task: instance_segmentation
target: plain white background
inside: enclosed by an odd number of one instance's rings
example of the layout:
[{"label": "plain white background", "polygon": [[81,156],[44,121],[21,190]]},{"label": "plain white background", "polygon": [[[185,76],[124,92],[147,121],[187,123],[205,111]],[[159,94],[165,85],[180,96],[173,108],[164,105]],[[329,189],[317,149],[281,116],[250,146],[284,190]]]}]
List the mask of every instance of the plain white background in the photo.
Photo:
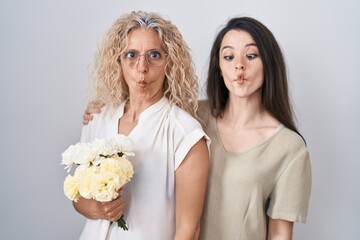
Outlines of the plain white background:
[{"label": "plain white background", "polygon": [[[60,165],[62,151],[79,140],[82,114],[87,103],[92,60],[98,44],[106,30],[120,14],[134,10],[144,10],[158,12],[178,26],[193,53],[199,79],[203,85],[206,76],[208,56],[212,42],[221,25],[233,16],[251,16],[261,21],[272,31],[282,47],[288,67],[292,97],[300,128],[307,141],[311,156],[313,172],[313,185],[307,224],[295,224],[294,239],[314,239],[318,240],[359,239],[360,233],[360,136],[360,96],[360,44],[360,0],[297,1],[277,0],[272,1],[262,0],[245,1],[241,0],[215,1],[116,0],[79,0],[75,1],[31,0],[0,0],[0,191],[0,239],[23,239],[36,240],[78,239],[85,220],[74,211],[70,202],[63,194],[62,185],[66,173]],[[157,222],[149,220],[149,225]]]}]

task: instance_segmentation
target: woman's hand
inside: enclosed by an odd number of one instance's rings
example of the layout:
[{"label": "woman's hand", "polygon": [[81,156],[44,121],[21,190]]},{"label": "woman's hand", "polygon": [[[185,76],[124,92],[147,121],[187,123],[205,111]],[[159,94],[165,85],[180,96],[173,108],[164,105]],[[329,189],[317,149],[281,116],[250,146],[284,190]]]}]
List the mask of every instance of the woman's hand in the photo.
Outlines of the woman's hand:
[{"label": "woman's hand", "polygon": [[75,210],[87,218],[93,220],[102,219],[115,222],[122,216],[125,208],[125,201],[121,195],[122,189],[119,189],[119,197],[109,202],[100,202],[93,199],[86,199],[82,197],[76,202],[73,202],[73,207],[74,205]]},{"label": "woman's hand", "polygon": [[100,113],[101,111],[102,104],[96,101],[93,101],[89,102],[85,111],[83,115],[83,124],[86,125],[93,119],[93,114]]}]

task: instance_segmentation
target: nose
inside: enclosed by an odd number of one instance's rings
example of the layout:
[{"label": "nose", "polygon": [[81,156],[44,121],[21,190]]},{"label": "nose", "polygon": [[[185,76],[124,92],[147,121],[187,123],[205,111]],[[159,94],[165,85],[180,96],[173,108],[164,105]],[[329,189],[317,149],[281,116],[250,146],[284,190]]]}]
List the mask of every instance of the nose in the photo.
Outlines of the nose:
[{"label": "nose", "polygon": [[240,69],[243,70],[245,69],[245,64],[243,59],[241,58],[239,58],[235,63],[235,69],[240,70]]},{"label": "nose", "polygon": [[144,73],[148,71],[148,68],[149,66],[147,61],[145,55],[140,55],[138,61],[136,65],[138,71]]}]

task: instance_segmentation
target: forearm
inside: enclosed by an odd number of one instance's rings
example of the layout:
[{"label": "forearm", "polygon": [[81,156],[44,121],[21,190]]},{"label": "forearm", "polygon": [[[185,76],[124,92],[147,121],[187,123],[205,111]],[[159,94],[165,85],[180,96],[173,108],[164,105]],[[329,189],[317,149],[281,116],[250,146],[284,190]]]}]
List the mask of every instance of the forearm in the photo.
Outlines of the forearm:
[{"label": "forearm", "polygon": [[284,235],[276,235],[274,236],[268,236],[268,239],[266,240],[292,240],[292,236]]},{"label": "forearm", "polygon": [[285,221],[287,220],[275,219],[271,219],[270,217],[269,222],[268,236],[267,240],[292,240],[293,224],[293,222]]},{"label": "forearm", "polygon": [[268,236],[268,239],[266,240],[292,240],[292,236],[278,235],[274,236]]},{"label": "forearm", "polygon": [[195,227],[188,225],[186,226],[178,226],[176,229],[175,237],[174,240],[196,240],[195,235],[196,237],[196,227]]},{"label": "forearm", "polygon": [[200,221],[196,226],[192,224],[178,224],[176,228],[175,240],[185,240],[189,239],[194,240],[198,240],[200,232]]}]

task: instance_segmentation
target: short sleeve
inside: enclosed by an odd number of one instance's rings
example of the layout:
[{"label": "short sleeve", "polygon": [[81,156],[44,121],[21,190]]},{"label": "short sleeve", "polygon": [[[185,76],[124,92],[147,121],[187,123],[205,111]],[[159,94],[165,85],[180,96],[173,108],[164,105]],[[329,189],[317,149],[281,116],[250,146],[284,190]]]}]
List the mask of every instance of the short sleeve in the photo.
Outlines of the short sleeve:
[{"label": "short sleeve", "polygon": [[206,139],[207,146],[209,150],[210,140],[210,139],[201,128],[194,129],[191,133],[187,134],[181,143],[176,151],[175,156],[175,170],[179,167],[183,160],[186,156],[192,147],[203,137]]},{"label": "short sleeve", "polygon": [[305,223],[307,215],[309,201],[311,189],[311,166],[308,152],[306,149],[296,157],[285,169],[276,183],[272,193],[271,192],[269,207],[267,212],[268,216],[274,219],[281,219],[294,222],[300,222]]},{"label": "short sleeve", "polygon": [[186,156],[191,149],[198,141],[204,137],[206,141],[209,150],[210,138],[206,135],[200,123],[196,119],[186,112],[178,107],[174,105],[170,114],[169,120],[171,136],[171,144],[173,147],[174,156],[173,154],[174,166],[174,172],[179,167]]}]

